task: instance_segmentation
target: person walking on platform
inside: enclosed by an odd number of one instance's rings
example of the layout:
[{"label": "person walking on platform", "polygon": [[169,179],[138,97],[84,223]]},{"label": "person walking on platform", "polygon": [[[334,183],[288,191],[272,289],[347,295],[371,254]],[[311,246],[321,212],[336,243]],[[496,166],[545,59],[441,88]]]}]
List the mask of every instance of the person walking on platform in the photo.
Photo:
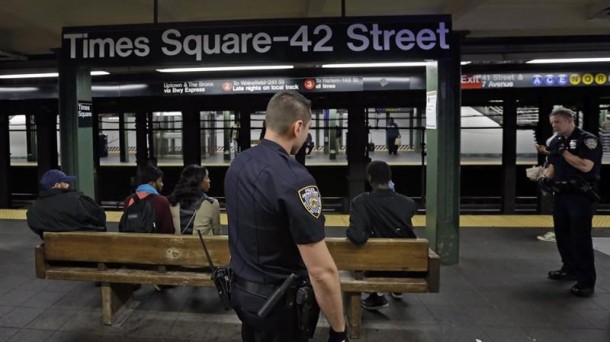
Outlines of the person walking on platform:
[{"label": "person walking on platform", "polygon": [[[321,197],[314,179],[305,168],[290,156],[300,149],[306,139],[311,123],[311,102],[295,91],[280,91],[273,96],[268,104],[265,117],[266,131],[264,138],[258,145],[239,154],[230,165],[225,178],[226,207],[228,218],[229,245],[231,257],[230,265],[233,272],[231,299],[233,307],[242,323],[242,340],[274,342],[306,341],[312,332],[297,328],[307,323],[298,319],[309,317],[315,328],[318,314],[317,304],[330,324],[329,341],[347,341],[343,305],[337,268],[324,240],[325,236]],[[288,287],[286,292],[266,316],[258,313],[271,295],[287,281]],[[308,306],[311,310],[304,315],[296,293],[310,292]],[[296,274],[297,281],[291,284]]]},{"label": "person walking on platform", "polygon": [[[396,193],[393,188],[392,177],[390,166],[385,161],[373,161],[367,166],[366,177],[372,188],[372,192],[365,192],[355,197],[351,202],[350,211],[349,226],[346,232],[347,238],[356,245],[360,246],[366,244],[369,238],[416,238],[413,228],[412,219],[417,209],[414,200],[406,196]],[[361,306],[368,310],[376,310],[389,305],[383,293],[371,293],[361,302]],[[383,276],[389,272],[366,271],[366,275]],[[390,293],[393,298],[398,299],[402,298],[402,293]]]},{"label": "person walking on platform", "polygon": [[539,185],[543,191],[554,193],[553,218],[558,250],[563,264],[560,269],[548,273],[548,279],[561,281],[575,280],[576,284],[570,288],[570,293],[577,296],[586,297],[593,295],[596,279],[596,272],[594,262],[594,253],[592,243],[592,218],[599,200],[597,188],[600,177],[602,154],[602,144],[596,136],[575,126],[573,112],[565,108],[559,108],[550,113],[550,122],[557,135],[549,144],[549,152],[548,165],[545,171],[545,176],[539,180]]},{"label": "person walking on platform", "polygon": [[76,180],[76,176],[70,176],[57,169],[51,169],[43,174],[40,181],[41,190],[38,198],[26,212],[28,227],[42,238],[45,231],[53,231],[57,232],[82,230],[85,231],[106,231],[106,216],[104,210],[91,198],[78,191],[70,188],[70,183]]},{"label": "person walking on platform", "polygon": [[220,209],[218,200],[207,195],[211,183],[207,169],[204,166],[192,164],[185,167],[182,171],[180,177],[173,191],[168,198],[170,204],[174,227],[176,228],[176,234],[193,234],[197,235],[197,231],[201,231],[203,235],[220,235],[221,231],[220,218]]},{"label": "person walking on platform", "polygon": [[396,143],[398,138],[400,138],[400,134],[398,126],[395,122],[393,118],[389,118],[386,128],[386,139],[388,151],[388,155],[397,155],[398,147]]}]

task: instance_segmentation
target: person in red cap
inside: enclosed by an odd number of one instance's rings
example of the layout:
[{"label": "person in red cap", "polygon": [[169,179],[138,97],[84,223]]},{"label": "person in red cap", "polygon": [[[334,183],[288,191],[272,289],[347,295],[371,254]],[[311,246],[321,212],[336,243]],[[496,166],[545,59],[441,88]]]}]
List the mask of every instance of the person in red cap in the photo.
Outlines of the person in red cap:
[{"label": "person in red cap", "polygon": [[106,231],[106,216],[104,210],[91,198],[78,191],[70,188],[70,183],[76,180],[76,176],[70,176],[57,169],[51,169],[43,174],[40,181],[41,190],[38,198],[27,211],[26,215],[29,228],[42,238],[45,231],[52,231],[56,232],[82,230],[101,231]]}]

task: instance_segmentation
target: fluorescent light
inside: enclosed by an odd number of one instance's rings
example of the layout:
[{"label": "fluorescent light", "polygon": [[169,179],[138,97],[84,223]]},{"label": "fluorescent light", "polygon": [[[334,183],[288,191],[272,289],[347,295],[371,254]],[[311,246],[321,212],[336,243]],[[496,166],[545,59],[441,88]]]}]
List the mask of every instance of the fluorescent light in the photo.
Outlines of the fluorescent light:
[{"label": "fluorescent light", "polygon": [[32,92],[37,91],[40,89],[37,87],[0,87],[0,93],[15,92]]},{"label": "fluorescent light", "polygon": [[31,74],[18,74],[0,75],[0,79],[13,79],[32,78],[47,78],[58,77],[58,73],[33,73]]},{"label": "fluorescent light", "polygon": [[525,62],[528,64],[543,64],[566,63],[581,63],[604,62],[610,62],[609,56],[604,58],[569,58],[547,59],[536,59]]},{"label": "fluorescent light", "polygon": [[162,116],[166,117],[173,116],[181,116],[182,114],[182,112],[156,112],[155,115],[158,116]]},{"label": "fluorescent light", "polygon": [[170,73],[187,72],[202,72],[225,71],[233,71],[256,70],[271,70],[288,69],[292,69],[295,67],[292,65],[255,65],[251,66],[233,66],[211,67],[204,67],[182,68],[157,69],[158,72]]},{"label": "fluorescent light", "polygon": [[[13,79],[36,78],[49,78],[58,77],[59,73],[55,72],[52,72],[48,73],[40,73],[20,74],[16,74],[0,75],[0,79]],[[91,71],[91,76],[106,75],[110,74],[108,73],[110,72],[102,71]]]},{"label": "fluorescent light", "polygon": [[359,63],[337,64],[326,64],[322,65],[322,68],[366,68],[389,67],[411,67],[426,66],[426,62],[387,62],[385,63]]},{"label": "fluorescent light", "polygon": [[128,90],[133,90],[144,89],[148,88],[148,84],[126,84],[122,85],[92,85],[92,90],[97,91],[109,91]]},{"label": "fluorescent light", "polygon": [[460,64],[462,65],[466,65],[471,63],[471,61],[461,61]]}]

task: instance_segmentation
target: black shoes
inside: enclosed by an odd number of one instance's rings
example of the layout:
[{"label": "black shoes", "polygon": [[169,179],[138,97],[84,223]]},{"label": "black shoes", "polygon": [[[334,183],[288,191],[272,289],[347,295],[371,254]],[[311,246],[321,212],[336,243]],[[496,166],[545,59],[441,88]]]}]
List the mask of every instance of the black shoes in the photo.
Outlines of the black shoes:
[{"label": "black shoes", "polygon": [[578,283],[571,287],[570,292],[573,295],[580,297],[588,297],[592,296],[594,292],[594,288],[589,286],[583,285],[582,285]]},{"label": "black shoes", "polygon": [[370,310],[376,310],[390,306],[387,300],[383,294],[373,293],[371,293],[367,298],[361,301],[361,305],[363,309]]},{"label": "black shoes", "polygon": [[572,274],[562,269],[558,270],[548,272],[548,279],[560,281],[575,281],[576,277]]}]

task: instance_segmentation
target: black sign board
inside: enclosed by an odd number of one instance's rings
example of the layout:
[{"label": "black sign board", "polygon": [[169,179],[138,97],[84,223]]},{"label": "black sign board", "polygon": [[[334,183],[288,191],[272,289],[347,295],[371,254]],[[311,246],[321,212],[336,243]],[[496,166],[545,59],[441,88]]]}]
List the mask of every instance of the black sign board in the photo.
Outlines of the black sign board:
[{"label": "black sign board", "polygon": [[92,102],[90,101],[78,101],[77,103],[78,119],[78,127],[92,127]]},{"label": "black sign board", "polygon": [[449,36],[451,32],[451,16],[429,16],[361,17],[289,20],[270,20],[156,24],[89,27],[66,27],[62,33],[62,55],[65,63],[76,65],[101,66],[108,65],[222,65],[252,63],[260,64],[283,63],[339,63],[363,61],[400,61],[418,59],[437,59],[450,53]]},{"label": "black sign board", "polygon": [[610,86],[610,74],[606,71],[591,72],[589,71],[562,71],[558,72],[535,72],[513,73],[466,74],[462,74],[461,89],[480,89],[503,88],[534,88],[557,87],[607,86]]},{"label": "black sign board", "polygon": [[273,93],[283,90],[294,90],[304,93],[366,91],[393,90],[404,90],[423,89],[423,77],[395,76],[343,76],[333,76],[302,78],[251,78],[229,79],[214,79],[187,81],[163,82],[162,87],[162,94],[167,96],[194,95],[250,94]]}]

